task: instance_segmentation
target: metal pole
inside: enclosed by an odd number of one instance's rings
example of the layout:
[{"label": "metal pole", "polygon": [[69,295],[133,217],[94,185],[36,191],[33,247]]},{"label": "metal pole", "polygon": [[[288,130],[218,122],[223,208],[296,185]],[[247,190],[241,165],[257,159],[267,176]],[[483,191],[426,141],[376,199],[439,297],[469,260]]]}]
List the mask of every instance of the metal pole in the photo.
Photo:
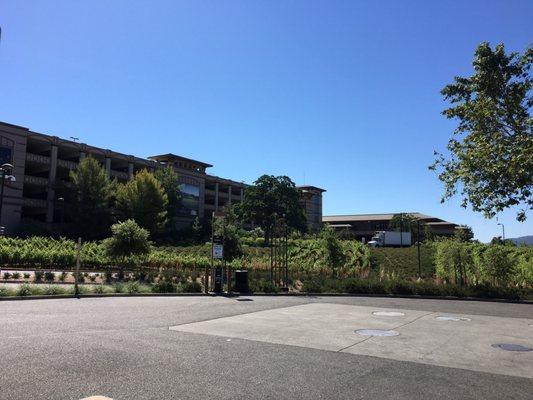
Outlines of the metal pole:
[{"label": "metal pole", "polygon": [[[3,201],[4,186],[5,174],[5,170],[1,169],[0,168],[1,174],[1,181],[0,186],[1,184],[0,195],[0,230],[2,231],[1,234],[4,235],[4,230],[1,224],[2,211]],[[1,268],[0,271],[1,273]],[[0,31],[1,33],[1,29]]]},{"label": "metal pole", "polygon": [[403,213],[400,213],[400,247],[403,247]]},{"label": "metal pole", "polygon": [[417,223],[417,243],[418,261],[418,273],[420,279],[421,277],[421,257],[420,250],[421,252],[420,245],[420,221],[418,218]]},{"label": "metal pole", "polygon": [[287,224],[287,222],[285,222],[285,285],[284,285],[287,289],[287,293],[289,290],[289,228]]},{"label": "metal pole", "polygon": [[78,286],[79,276],[81,249],[81,244],[82,240],[80,236],[78,239],[76,250],[76,259],[75,280],[75,295],[78,299],[79,297],[79,288]]},{"label": "metal pole", "polygon": [[[214,257],[213,253],[214,243],[214,212],[212,213],[211,240],[211,270],[213,270],[214,266]],[[208,269],[206,266],[205,277],[205,286],[204,290],[206,294],[208,293],[209,289],[209,274]]]},{"label": "metal pole", "polygon": [[1,225],[2,212],[3,206],[4,188],[5,175],[5,171],[4,169],[0,169],[1,173],[0,193],[0,227]]}]

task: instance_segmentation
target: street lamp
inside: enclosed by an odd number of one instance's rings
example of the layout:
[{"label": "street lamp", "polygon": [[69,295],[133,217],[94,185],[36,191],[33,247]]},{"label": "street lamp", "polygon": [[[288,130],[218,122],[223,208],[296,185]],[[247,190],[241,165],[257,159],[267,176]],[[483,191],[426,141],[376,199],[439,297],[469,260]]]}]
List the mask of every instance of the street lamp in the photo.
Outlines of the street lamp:
[{"label": "street lamp", "polygon": [[498,226],[499,224],[502,228],[502,241],[505,241],[505,231],[504,224],[502,223],[497,223]]},{"label": "street lamp", "polygon": [[4,163],[0,168],[0,234],[4,235],[4,228],[1,224],[2,212],[4,192],[4,184],[6,180],[11,182],[15,182],[16,180],[14,176],[10,174],[14,167],[8,163]]}]

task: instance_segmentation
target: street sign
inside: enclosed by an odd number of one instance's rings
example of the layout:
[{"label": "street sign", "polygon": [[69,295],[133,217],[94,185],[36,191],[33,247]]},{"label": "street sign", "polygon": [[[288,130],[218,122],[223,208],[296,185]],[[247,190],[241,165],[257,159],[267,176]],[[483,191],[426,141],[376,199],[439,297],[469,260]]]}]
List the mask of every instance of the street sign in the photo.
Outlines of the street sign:
[{"label": "street sign", "polygon": [[221,244],[215,244],[217,243],[213,244],[213,258],[216,259],[223,259],[223,245]]}]

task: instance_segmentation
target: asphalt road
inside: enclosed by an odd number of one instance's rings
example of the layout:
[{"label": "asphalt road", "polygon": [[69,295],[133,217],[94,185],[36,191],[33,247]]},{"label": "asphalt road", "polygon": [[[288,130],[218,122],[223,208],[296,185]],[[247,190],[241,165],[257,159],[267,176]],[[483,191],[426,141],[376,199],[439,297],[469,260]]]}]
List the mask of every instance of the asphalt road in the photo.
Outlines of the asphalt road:
[{"label": "asphalt road", "polygon": [[[533,379],[515,376],[390,359],[385,353],[378,357],[254,340],[168,329],[179,325],[222,319],[230,323],[250,315],[257,318],[263,315],[257,311],[281,309],[311,303],[332,303],[369,307],[498,317],[504,322],[510,318],[531,320],[529,328],[533,330],[533,305],[458,301],[367,298],[250,297],[253,301],[208,297],[152,297],[148,298],[108,298],[16,301],[0,302],[0,399],[79,399],[95,395],[118,399],[422,399],[532,399]],[[294,326],[299,326],[298,315],[292,315]],[[528,358],[533,352],[525,353]]]}]

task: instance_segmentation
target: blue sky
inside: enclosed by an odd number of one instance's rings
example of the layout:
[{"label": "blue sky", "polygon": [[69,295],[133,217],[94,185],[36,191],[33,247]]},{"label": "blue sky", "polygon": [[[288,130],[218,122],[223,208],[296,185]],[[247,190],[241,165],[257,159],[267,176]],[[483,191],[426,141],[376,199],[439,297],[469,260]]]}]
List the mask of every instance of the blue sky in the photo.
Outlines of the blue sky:
[{"label": "blue sky", "polygon": [[[215,164],[210,173],[250,183],[262,174],[288,175],[299,184],[310,184],[325,188],[324,214],[418,211],[472,226],[477,238],[486,242],[501,231],[495,221],[461,208],[458,199],[440,205],[441,184],[427,168],[433,159],[433,149],[443,150],[456,124],[439,115],[445,105],[438,91],[456,75],[470,75],[473,51],[479,42],[505,43],[509,50],[522,51],[533,41],[533,1],[261,1],[183,1],[149,0],[36,1],[4,0],[0,5],[0,120],[61,137],[77,136],[84,142],[143,157],[171,152]],[[513,210],[499,216],[508,237],[533,234],[533,215],[524,223],[516,223]]]}]

